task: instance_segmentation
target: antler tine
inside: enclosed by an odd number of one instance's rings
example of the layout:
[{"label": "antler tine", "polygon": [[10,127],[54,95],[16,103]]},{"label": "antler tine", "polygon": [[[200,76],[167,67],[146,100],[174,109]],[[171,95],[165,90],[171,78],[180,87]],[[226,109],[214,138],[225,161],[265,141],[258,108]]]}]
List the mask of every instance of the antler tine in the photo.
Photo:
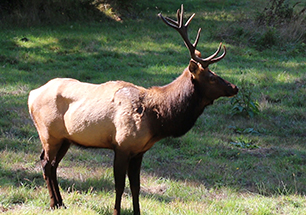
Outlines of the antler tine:
[{"label": "antler tine", "polygon": [[187,28],[189,24],[194,17],[195,15],[195,13],[193,13],[188,20],[185,25]]},{"label": "antler tine", "polygon": [[164,23],[175,29],[179,28],[178,27],[178,23],[170,18],[166,17],[163,17],[160,12],[158,15],[162,20]]},{"label": "antler tine", "polygon": [[[171,22],[169,23],[173,24],[173,27],[176,28],[178,27],[178,22],[170,18],[166,17],[164,17],[166,21]],[[162,16],[162,15],[161,14],[161,16]]]},{"label": "antler tine", "polygon": [[215,58],[219,53],[222,47],[222,43],[221,42],[216,52],[210,56],[204,59],[201,59],[201,61],[199,61],[204,68],[211,64],[215,63],[219,61],[224,58],[226,54],[226,50],[225,46],[223,46],[224,52],[219,57]]},{"label": "antler tine", "polygon": [[196,47],[198,43],[200,36],[201,28],[199,28],[196,38],[195,42],[193,44],[194,47]]},{"label": "antler tine", "polygon": [[177,12],[177,22],[178,26],[176,27],[181,28],[182,22],[182,20],[180,14],[180,9],[178,9]]},{"label": "antler tine", "polygon": [[[222,53],[223,54],[218,57],[210,60],[211,64],[214,63],[215,63],[224,58],[226,54],[226,48],[227,47],[223,46],[224,52]],[[220,46],[221,48],[221,44],[222,44],[221,42]]]},{"label": "antler tine", "polygon": [[207,61],[209,61],[213,59],[213,58],[217,56],[221,49],[222,45],[222,43],[220,43],[218,48],[216,52],[210,56],[202,60]]},{"label": "antler tine", "polygon": [[182,28],[183,22],[183,11],[184,13],[183,7],[183,3],[181,6],[181,10],[179,14],[179,8],[177,11],[178,22],[179,24],[179,28]]}]

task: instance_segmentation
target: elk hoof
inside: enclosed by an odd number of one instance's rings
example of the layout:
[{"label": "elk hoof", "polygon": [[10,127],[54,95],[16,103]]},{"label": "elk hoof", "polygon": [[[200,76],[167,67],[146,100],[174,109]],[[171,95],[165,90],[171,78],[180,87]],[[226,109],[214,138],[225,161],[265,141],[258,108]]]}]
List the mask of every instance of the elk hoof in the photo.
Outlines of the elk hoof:
[{"label": "elk hoof", "polygon": [[62,203],[57,203],[59,204],[55,204],[52,206],[51,204],[50,208],[51,210],[60,209],[67,209],[67,207]]}]

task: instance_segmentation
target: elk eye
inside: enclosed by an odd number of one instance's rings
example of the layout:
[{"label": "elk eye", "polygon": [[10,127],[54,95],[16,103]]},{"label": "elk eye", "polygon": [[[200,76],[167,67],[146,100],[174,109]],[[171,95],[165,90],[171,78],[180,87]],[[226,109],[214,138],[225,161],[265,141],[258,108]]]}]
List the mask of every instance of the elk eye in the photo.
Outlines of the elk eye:
[{"label": "elk eye", "polygon": [[209,79],[210,82],[215,82],[216,81],[216,77],[214,76],[210,76]]}]

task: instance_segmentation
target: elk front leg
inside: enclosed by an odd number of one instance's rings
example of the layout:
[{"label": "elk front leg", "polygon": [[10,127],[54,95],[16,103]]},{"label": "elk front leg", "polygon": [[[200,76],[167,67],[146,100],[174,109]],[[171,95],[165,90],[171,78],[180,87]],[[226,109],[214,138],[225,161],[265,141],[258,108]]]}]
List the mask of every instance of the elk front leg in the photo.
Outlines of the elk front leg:
[{"label": "elk front leg", "polygon": [[58,165],[61,160],[66,153],[69,148],[70,144],[69,142],[64,141],[56,154],[56,156],[51,160],[50,161],[50,156],[47,156],[45,150],[43,150],[40,157],[43,170],[43,175],[45,180],[47,184],[48,189],[50,198],[50,205],[51,209],[53,209],[61,207],[65,207],[63,203],[61,195],[59,190],[56,173]]},{"label": "elk front leg", "polygon": [[140,171],[143,155],[144,154],[140,154],[135,157],[132,158],[129,163],[128,170],[128,175],[130,183],[130,188],[132,193],[133,203],[133,207],[134,215],[139,215],[140,213],[139,199],[140,183]]},{"label": "elk front leg", "polygon": [[58,187],[56,188],[58,185],[56,178],[56,169],[54,166],[54,162],[49,161],[46,157],[45,155],[45,151],[43,150],[40,157],[41,159],[41,163],[43,171],[43,175],[46,182],[49,193],[50,199],[50,208],[53,209],[57,208],[61,206],[62,206],[62,199],[59,193],[59,191]]},{"label": "elk front leg", "polygon": [[125,180],[128,163],[128,155],[127,155],[124,153],[117,151],[115,151],[114,166],[114,170],[115,186],[116,196],[114,212],[113,214],[116,215],[120,215],[121,203],[122,195],[124,191],[125,185]]}]

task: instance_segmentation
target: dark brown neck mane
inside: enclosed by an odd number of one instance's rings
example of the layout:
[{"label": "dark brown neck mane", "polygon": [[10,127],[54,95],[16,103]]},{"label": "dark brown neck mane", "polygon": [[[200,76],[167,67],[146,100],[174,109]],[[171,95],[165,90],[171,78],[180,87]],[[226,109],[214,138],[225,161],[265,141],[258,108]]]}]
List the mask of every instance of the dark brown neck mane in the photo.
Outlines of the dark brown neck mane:
[{"label": "dark brown neck mane", "polygon": [[161,87],[153,87],[149,89],[149,96],[147,97],[150,108],[148,109],[152,110],[152,114],[154,119],[152,128],[157,133],[162,137],[172,136],[176,137],[184,135],[188,131],[189,131],[196,121],[199,116],[203,111],[206,106],[210,104],[210,102],[204,100],[201,95],[197,91],[192,76],[188,69],[185,69],[182,75],[175,80],[169,84]]}]

